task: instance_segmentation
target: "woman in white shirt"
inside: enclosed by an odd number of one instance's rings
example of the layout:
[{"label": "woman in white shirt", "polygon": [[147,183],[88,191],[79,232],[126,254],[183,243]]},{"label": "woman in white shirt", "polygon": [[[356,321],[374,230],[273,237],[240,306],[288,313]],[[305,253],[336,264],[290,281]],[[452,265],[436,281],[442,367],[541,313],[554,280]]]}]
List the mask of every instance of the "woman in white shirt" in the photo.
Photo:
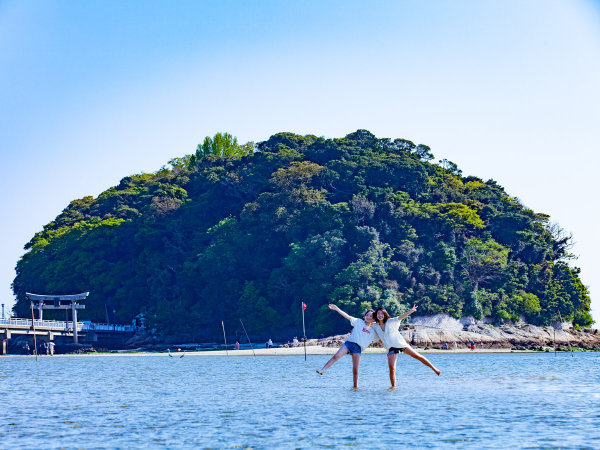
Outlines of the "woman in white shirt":
[{"label": "woman in white shirt", "polygon": [[417,308],[415,304],[411,310],[399,317],[392,318],[383,306],[376,309],[375,314],[376,322],[373,327],[388,352],[388,357],[389,375],[392,387],[395,388],[396,384],[396,377],[395,372],[398,353],[404,353],[418,360],[429,367],[439,376],[442,372],[434,366],[429,360],[412,349],[404,339],[399,330],[400,322],[405,318],[416,311]]},{"label": "woman in white shirt", "polygon": [[359,319],[351,316],[343,311],[334,304],[328,304],[329,308],[337,312],[345,318],[349,320],[353,330],[350,335],[335,354],[324,366],[321,370],[316,372],[322,375],[326,370],[345,354],[350,353],[352,357],[353,367],[353,380],[354,388],[358,388],[358,371],[360,362],[361,352],[369,346],[375,336],[375,332],[372,327],[374,312],[371,308],[364,313],[363,319]]}]

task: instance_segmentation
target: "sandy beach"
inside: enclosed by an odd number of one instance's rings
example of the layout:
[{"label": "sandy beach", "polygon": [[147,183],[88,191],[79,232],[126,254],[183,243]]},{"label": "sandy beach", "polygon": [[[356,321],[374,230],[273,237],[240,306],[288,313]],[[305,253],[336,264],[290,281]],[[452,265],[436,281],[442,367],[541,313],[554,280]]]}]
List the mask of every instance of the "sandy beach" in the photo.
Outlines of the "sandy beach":
[{"label": "sandy beach", "polygon": [[[499,353],[522,352],[509,349],[488,349],[472,350],[465,348],[454,350],[425,349],[413,348],[420,353]],[[291,348],[275,348],[265,349],[267,348],[255,349],[254,351],[257,356],[274,356],[297,355],[303,355],[305,350],[301,347]],[[231,350],[226,353],[225,351],[201,351],[185,352],[191,355],[198,355],[207,356],[211,355],[230,356],[253,356],[252,350]],[[333,355],[339,349],[335,347],[306,346],[306,355]],[[372,348],[370,347],[362,352],[362,354],[386,354],[385,348]],[[179,355],[174,353],[172,354],[176,357]],[[527,349],[525,352],[529,352]]]},{"label": "sandy beach", "polygon": [[[291,356],[304,355],[304,347],[278,347],[276,348],[258,348],[253,350],[249,349],[231,350],[226,351],[222,350],[206,351],[171,351],[172,358],[180,358],[184,355],[189,356],[274,356]],[[72,357],[73,356],[83,357],[106,356],[141,356],[168,357],[168,352],[159,352],[137,351],[134,350],[130,351],[102,352],[71,353],[67,354],[57,354],[53,356],[43,355],[38,355],[39,358]],[[444,353],[448,354],[471,353],[524,353],[537,352],[534,350],[516,350],[496,348],[497,349],[481,349],[471,350],[467,348],[459,348],[455,350],[425,349],[414,347],[413,348],[420,353]],[[306,355],[332,355],[339,349],[335,347],[313,346],[306,346]],[[362,352],[364,354],[385,354],[385,349],[371,347]],[[1,355],[8,357],[24,357],[33,358],[35,355]]]}]

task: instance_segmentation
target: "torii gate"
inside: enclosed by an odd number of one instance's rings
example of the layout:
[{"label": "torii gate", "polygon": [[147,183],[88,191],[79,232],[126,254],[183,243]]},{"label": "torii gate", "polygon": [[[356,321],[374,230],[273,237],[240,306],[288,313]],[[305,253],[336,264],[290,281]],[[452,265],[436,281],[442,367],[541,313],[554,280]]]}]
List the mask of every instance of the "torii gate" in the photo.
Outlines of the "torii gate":
[{"label": "torii gate", "polygon": [[53,310],[59,309],[66,310],[71,309],[72,313],[73,329],[73,342],[78,345],[77,317],[77,309],[85,309],[85,305],[81,305],[76,302],[86,299],[90,292],[85,292],[85,293],[70,295],[41,295],[29,293],[26,293],[26,297],[33,303],[36,302],[39,316],[39,320],[42,320],[44,309]]}]

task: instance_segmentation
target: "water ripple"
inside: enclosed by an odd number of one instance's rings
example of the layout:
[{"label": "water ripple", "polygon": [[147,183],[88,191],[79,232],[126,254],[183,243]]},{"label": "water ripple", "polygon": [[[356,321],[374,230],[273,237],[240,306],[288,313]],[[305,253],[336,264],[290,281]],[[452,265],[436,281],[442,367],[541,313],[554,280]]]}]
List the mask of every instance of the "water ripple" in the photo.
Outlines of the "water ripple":
[{"label": "water ripple", "polygon": [[61,447],[150,447],[260,448],[273,447],[296,448],[327,448],[350,447],[388,448],[392,446],[483,448],[514,447],[519,448],[600,447],[600,354],[588,353],[578,355],[526,354],[494,354],[434,355],[430,357],[445,373],[439,378],[416,361],[402,357],[398,359],[398,389],[389,390],[386,361],[384,355],[365,355],[361,364],[360,390],[353,390],[350,358],[341,359],[325,376],[317,376],[314,371],[326,361],[327,356],[310,356],[306,363],[303,356],[261,357],[189,356],[183,359],[162,357],[61,357],[33,359],[8,357],[0,359],[3,374],[0,380],[0,448]]}]

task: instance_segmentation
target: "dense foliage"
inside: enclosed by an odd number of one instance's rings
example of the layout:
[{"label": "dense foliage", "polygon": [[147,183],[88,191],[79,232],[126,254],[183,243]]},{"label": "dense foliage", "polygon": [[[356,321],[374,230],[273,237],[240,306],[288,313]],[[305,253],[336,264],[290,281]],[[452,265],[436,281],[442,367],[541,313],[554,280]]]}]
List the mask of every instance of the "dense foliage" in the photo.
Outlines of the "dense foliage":
[{"label": "dense foliage", "polygon": [[420,313],[485,316],[498,321],[523,319],[534,324],[549,324],[560,313],[580,326],[591,324],[589,293],[578,277],[579,270],[568,265],[570,238],[545,215],[530,211],[494,181],[462,176],[456,164],[446,160],[434,165],[430,148],[402,139],[379,139],[364,129],[336,140],[280,132],[262,143],[240,145],[228,134],[207,138],[194,154],[170,161],[172,168],[127,177],[97,197],[75,200],[25,246],[28,251],[18,263],[13,289],[17,297],[16,312],[23,317],[29,311],[24,292],[51,293],[91,292],[81,316],[96,321],[112,320],[126,322],[143,311],[154,328],[165,334],[186,333],[190,338],[217,340],[222,320],[236,328],[241,318],[253,336],[289,336],[297,333],[301,323],[300,301],[307,303],[307,326],[311,335],[346,331],[348,326],[324,306],[333,301],[354,316],[366,307],[383,304],[394,314],[416,302]]}]

